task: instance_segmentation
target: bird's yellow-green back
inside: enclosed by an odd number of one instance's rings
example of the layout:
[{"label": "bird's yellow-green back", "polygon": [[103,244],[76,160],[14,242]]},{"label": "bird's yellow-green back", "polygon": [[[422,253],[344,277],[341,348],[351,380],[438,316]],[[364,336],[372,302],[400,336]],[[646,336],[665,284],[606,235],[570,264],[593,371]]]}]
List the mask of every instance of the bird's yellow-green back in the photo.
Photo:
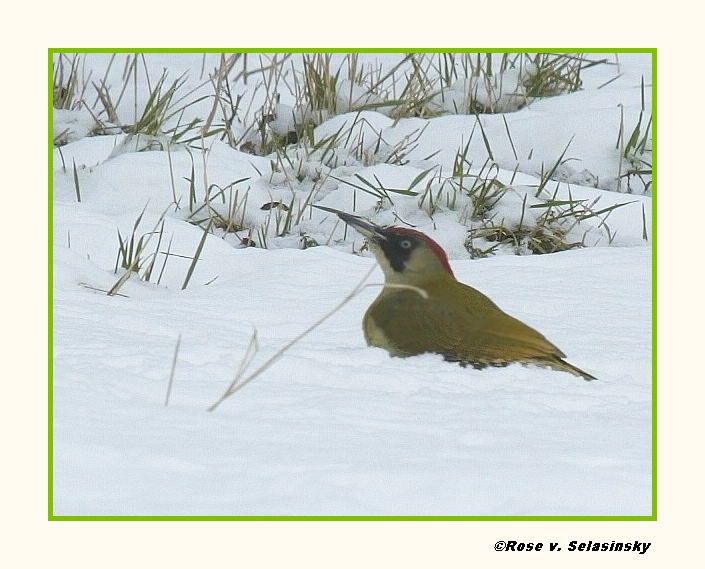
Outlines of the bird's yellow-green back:
[{"label": "bird's yellow-green back", "polygon": [[440,353],[450,360],[473,364],[493,364],[527,360],[538,357],[563,357],[562,352],[537,331],[505,313],[484,294],[451,278],[442,277],[417,280],[413,285],[427,293],[427,298],[415,290],[392,288],[384,289],[368,310],[362,322],[368,344],[387,349],[395,355],[412,355],[429,352]]}]

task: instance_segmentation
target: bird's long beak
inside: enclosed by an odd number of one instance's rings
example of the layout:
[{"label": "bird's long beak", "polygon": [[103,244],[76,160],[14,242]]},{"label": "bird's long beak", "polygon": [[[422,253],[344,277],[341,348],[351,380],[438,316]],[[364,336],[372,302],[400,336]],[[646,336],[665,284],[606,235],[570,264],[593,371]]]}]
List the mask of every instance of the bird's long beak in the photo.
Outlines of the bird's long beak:
[{"label": "bird's long beak", "polygon": [[338,215],[344,222],[370,240],[374,242],[379,242],[387,239],[385,229],[384,227],[379,226],[364,218],[342,212],[338,212]]},{"label": "bird's long beak", "polygon": [[313,206],[318,208],[335,214],[348,225],[356,230],[370,240],[377,243],[387,239],[386,232],[386,228],[375,224],[364,218],[323,206]]}]

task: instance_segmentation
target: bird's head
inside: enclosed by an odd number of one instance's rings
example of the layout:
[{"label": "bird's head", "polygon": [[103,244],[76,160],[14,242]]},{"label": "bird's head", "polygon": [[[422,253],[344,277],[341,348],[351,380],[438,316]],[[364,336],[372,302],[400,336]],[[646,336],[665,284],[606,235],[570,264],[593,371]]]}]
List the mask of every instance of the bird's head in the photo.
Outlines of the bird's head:
[{"label": "bird's head", "polygon": [[384,272],[387,282],[412,284],[421,280],[436,276],[450,277],[455,279],[446,254],[439,244],[425,234],[408,228],[392,226],[388,227],[379,226],[366,219],[339,211],[334,211],[342,220],[367,238],[370,246]]}]

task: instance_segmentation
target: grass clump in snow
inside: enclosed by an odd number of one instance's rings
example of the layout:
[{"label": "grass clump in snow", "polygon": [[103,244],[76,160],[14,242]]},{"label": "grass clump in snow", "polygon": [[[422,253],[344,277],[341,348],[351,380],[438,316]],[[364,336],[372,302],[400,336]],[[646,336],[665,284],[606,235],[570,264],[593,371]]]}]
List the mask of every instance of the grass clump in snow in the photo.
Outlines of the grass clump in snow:
[{"label": "grass clump in snow", "polygon": [[[168,210],[164,210],[151,230],[141,234],[139,230],[147,207],[146,205],[135,222],[129,235],[124,238],[118,228],[118,247],[114,272],[118,273],[122,270],[121,276],[107,292],[109,296],[117,295],[122,286],[134,275],[138,276],[143,282],[152,282],[158,256],[163,255],[164,259],[155,283],[160,284],[167,262],[171,256],[175,256],[189,259],[190,263],[185,275],[182,290],[187,287],[202,253],[206,238],[210,231],[210,225],[205,229],[193,257],[171,254],[171,241],[166,251],[161,251],[161,246],[164,235],[165,220]],[[153,247],[149,246],[152,239],[156,234],[158,243]]]},{"label": "grass clump in snow", "polygon": [[79,85],[79,77],[78,68],[80,61],[79,55],[74,54],[70,57],[66,54],[59,54],[58,60],[54,66],[53,75],[53,105],[54,109],[75,110],[82,104],[84,86]]},{"label": "grass clump in snow", "polygon": [[[415,117],[429,118],[443,114],[472,114],[510,112],[518,110],[534,99],[578,90],[582,84],[580,72],[591,66],[601,64],[606,60],[591,60],[585,54],[517,53],[444,53],[438,54],[410,53],[384,74],[380,66],[363,69],[359,63],[358,54],[347,54],[336,67],[331,53],[301,54],[302,72],[288,68],[288,58],[273,57],[269,65],[261,65],[262,81],[257,85],[265,89],[265,103],[257,119],[248,126],[239,142],[243,150],[264,156],[307,135],[309,142],[312,127],[338,114],[357,111],[373,110],[396,119]],[[283,90],[288,90],[295,102],[293,106],[280,103]]]},{"label": "grass clump in snow", "polygon": [[[641,88],[641,108],[637,122],[627,140],[623,109],[620,107],[621,113],[620,126],[616,146],[620,153],[620,164],[618,180],[618,190],[633,193],[632,184],[634,179],[638,180],[640,184],[639,193],[650,194],[652,170],[651,157],[651,137],[652,115],[650,114],[647,120],[645,116],[645,85],[642,77]],[[626,180],[626,190],[622,186],[622,180]]]},{"label": "grass clump in snow", "polygon": [[[320,233],[313,237],[302,220],[313,205],[334,190],[350,189],[352,210],[356,211],[358,195],[366,194],[375,197],[378,211],[412,198],[431,218],[445,210],[457,211],[461,222],[469,228],[466,247],[472,256],[485,256],[506,248],[518,253],[550,253],[584,245],[581,224],[588,219],[599,218],[599,228],[613,238],[604,221],[613,208],[598,209],[582,200],[560,199],[547,188],[558,175],[565,153],[545,172],[536,188],[515,187],[504,179],[479,114],[514,112],[538,97],[554,96],[580,89],[585,68],[605,63],[582,54],[474,53],[407,54],[384,73],[380,65],[362,68],[357,54],[319,54],[221,54],[208,79],[189,91],[185,73],[172,82],[164,70],[155,83],[149,78],[144,54],[127,54],[121,82],[109,87],[107,78],[117,56],[113,54],[102,79],[94,81],[82,71],[81,56],[59,55],[54,68],[54,103],[57,108],[88,109],[96,124],[92,135],[118,131],[129,134],[120,151],[169,150],[176,144],[186,146],[192,159],[188,188],[188,221],[223,238],[235,233],[241,245],[271,247],[273,239],[285,238],[305,249],[322,242]],[[478,170],[470,161],[470,141],[458,151],[451,176],[444,176],[439,166],[427,167],[436,152],[415,161],[424,168],[406,188],[390,187],[364,168],[378,164],[408,165],[428,122],[391,143],[384,139],[401,118],[430,117],[450,113],[476,114],[477,119],[470,135],[480,134],[488,156]],[[271,189],[269,201],[250,199],[251,189],[238,186],[245,178],[223,186],[207,183],[207,138],[218,139],[241,151],[269,157],[269,172],[261,173],[257,184]],[[642,83],[642,112],[631,132],[622,124],[616,144],[625,163],[620,178],[650,177],[650,118],[646,116]],[[136,226],[127,241],[120,238],[121,267],[133,267],[142,252]],[[200,150],[203,160],[203,183],[196,182],[192,150]],[[205,119],[194,117],[195,106],[205,101],[210,105]],[[315,127],[327,119],[342,120],[337,130]],[[171,170],[173,205],[180,208],[175,176]],[[505,125],[516,161],[518,156],[506,119]],[[94,91],[96,100],[89,106],[86,93]],[[75,175],[75,198],[82,199]],[[210,93],[195,92],[210,83]],[[126,104],[130,93],[134,93],[134,106]],[[257,211],[270,204],[266,217]],[[144,101],[138,105],[138,86]],[[132,110],[133,121],[125,119]]]},{"label": "grass clump in snow", "polygon": [[115,267],[115,274],[122,268],[123,274],[108,292],[109,297],[115,295],[129,278],[133,274],[140,274],[141,280],[150,281],[156,258],[156,251],[148,253],[148,245],[154,234],[158,235],[157,251],[163,236],[165,212],[160,217],[152,230],[137,237],[137,232],[141,224],[146,209],[146,205],[135,222],[129,236],[124,239],[118,228],[118,238],[119,244]]},{"label": "grass clump in snow", "polygon": [[429,92],[436,91],[430,99],[431,112],[440,113],[463,114],[503,113],[517,111],[537,98],[554,96],[579,90],[582,84],[581,73],[586,68],[607,62],[604,60],[591,60],[585,54],[521,53],[479,53],[473,54],[442,53],[434,56],[436,60],[431,68],[435,73],[431,78]]},{"label": "grass clump in snow", "polygon": [[[199,127],[204,120],[195,118],[182,125],[181,118],[189,108],[206,99],[209,95],[194,97],[194,93],[201,88],[202,84],[184,92],[187,76],[183,74],[168,85],[166,69],[154,84],[149,76],[144,54],[128,54],[122,76],[122,84],[110,85],[107,79],[118,54],[113,54],[106,68],[103,78],[95,81],[90,73],[81,73],[83,62],[80,54],[72,55],[60,54],[54,66],[53,81],[53,109],[74,111],[88,117],[92,125],[88,132],[90,136],[121,133],[143,137],[141,142],[137,144],[139,150],[163,150],[167,143],[188,143],[224,132],[222,127],[207,131]],[[64,144],[72,139],[70,132],[63,131],[55,135],[55,145]],[[139,68],[144,69],[144,81],[147,85],[146,102],[138,103],[144,96],[138,91],[143,83]],[[133,103],[131,108],[125,98],[127,93],[133,93]],[[90,92],[96,96],[91,104],[88,99]],[[130,121],[127,116],[131,110],[133,115]]]},{"label": "grass clump in snow", "polygon": [[[598,209],[599,196],[590,203],[586,200],[574,199],[569,190],[567,199],[558,198],[559,185],[550,193],[547,188],[552,174],[564,160],[565,150],[552,167],[543,172],[540,182],[536,187],[515,186],[500,179],[501,171],[498,165],[488,159],[479,168],[474,168],[467,155],[469,142],[456,152],[452,177],[444,179],[438,172],[429,178],[418,202],[419,208],[425,210],[432,219],[436,213],[446,210],[459,211],[460,222],[469,228],[464,246],[473,258],[482,258],[504,251],[520,254],[547,254],[585,246],[585,236],[596,228],[604,233],[606,241],[610,242],[615,238],[606,222],[612,211],[627,204],[623,203]],[[589,219],[597,219],[597,227],[583,225]],[[415,182],[428,175],[430,170],[421,173]]]},{"label": "grass clump in snow", "polygon": [[522,54],[523,59],[528,60],[526,66],[527,72],[523,82],[527,99],[556,96],[565,93],[570,93],[578,91],[582,85],[581,75],[584,70],[595,65],[605,64],[606,60],[594,60],[589,58],[584,54],[569,54],[537,53],[532,55]]},{"label": "grass clump in snow", "polygon": [[[604,232],[607,242],[611,243],[614,236],[606,222],[611,212],[632,202],[617,204],[600,209],[596,207],[600,197],[596,198],[590,202],[574,198],[570,193],[567,199],[558,199],[558,184],[553,195],[547,195],[545,190],[535,194],[531,187],[521,186],[512,187],[497,183],[498,190],[493,196],[490,209],[472,210],[470,225],[465,246],[473,258],[480,258],[495,254],[501,249],[507,249],[516,254],[548,254],[585,246],[585,239],[588,233],[596,229]],[[584,222],[591,219],[597,219],[597,225],[585,226]]]}]

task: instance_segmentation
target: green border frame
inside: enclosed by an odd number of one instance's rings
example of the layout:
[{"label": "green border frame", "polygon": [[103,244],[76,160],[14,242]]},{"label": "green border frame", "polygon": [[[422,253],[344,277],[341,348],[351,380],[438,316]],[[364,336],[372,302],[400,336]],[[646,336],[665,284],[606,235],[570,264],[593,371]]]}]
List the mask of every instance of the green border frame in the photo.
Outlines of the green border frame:
[{"label": "green border frame", "polygon": [[370,48],[292,49],[272,48],[242,49],[238,51],[256,53],[275,53],[279,52],[306,53],[320,52],[327,53],[396,53],[419,52],[427,53],[450,52],[512,53],[521,52],[649,53],[652,57],[652,221],[651,247],[652,251],[652,489],[652,514],[648,516],[187,516],[58,516],[53,513],[53,274],[53,141],[51,134],[53,127],[53,58],[55,54],[66,53],[216,53],[237,51],[233,49],[195,48],[48,48],[48,55],[48,232],[49,236],[48,275],[48,513],[48,521],[550,521],[657,521],[657,488],[658,484],[657,449],[657,289],[656,281],[657,263],[657,48],[510,48],[470,49],[444,48],[422,49],[388,48]]}]

